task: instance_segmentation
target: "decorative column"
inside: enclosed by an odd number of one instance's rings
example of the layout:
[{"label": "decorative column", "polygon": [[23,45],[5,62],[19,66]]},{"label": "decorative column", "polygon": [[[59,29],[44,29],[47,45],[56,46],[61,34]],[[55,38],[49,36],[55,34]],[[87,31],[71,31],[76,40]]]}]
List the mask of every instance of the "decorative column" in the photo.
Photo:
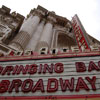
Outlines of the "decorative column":
[{"label": "decorative column", "polygon": [[27,44],[26,50],[30,50],[34,51],[39,40],[43,31],[44,26],[45,22],[44,20],[42,21],[41,22],[37,28],[36,32],[33,34],[31,40],[30,39],[28,46]]},{"label": "decorative column", "polygon": [[40,50],[41,48],[45,47],[49,49],[51,45],[52,36],[53,30],[53,25],[56,21],[56,20],[53,13],[49,13],[49,16],[47,17],[47,21],[44,27],[44,29],[41,37],[37,47],[36,50]]},{"label": "decorative column", "polygon": [[18,50],[24,50],[26,47],[28,43],[35,31],[40,21],[40,20],[45,14],[42,10],[38,9],[35,9],[31,15],[30,13],[30,16],[26,19],[21,27],[19,32],[12,42],[11,42],[9,46],[14,48]]}]

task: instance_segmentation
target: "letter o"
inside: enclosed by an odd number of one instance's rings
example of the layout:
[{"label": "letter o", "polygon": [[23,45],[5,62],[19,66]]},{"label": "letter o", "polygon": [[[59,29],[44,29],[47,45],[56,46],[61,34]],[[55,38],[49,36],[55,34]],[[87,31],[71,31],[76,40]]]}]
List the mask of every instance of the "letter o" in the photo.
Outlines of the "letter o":
[{"label": "letter o", "polygon": [[[24,80],[24,81],[21,88],[23,92],[30,92],[32,88],[33,84],[33,80],[29,79],[28,79]],[[28,88],[27,86],[26,88],[27,84],[29,84]]]}]

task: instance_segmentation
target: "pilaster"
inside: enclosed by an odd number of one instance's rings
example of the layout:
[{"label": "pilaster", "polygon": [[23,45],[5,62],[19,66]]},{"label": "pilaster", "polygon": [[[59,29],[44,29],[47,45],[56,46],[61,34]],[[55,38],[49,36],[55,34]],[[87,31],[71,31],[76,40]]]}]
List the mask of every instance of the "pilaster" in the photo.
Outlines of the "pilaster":
[{"label": "pilaster", "polygon": [[19,32],[10,45],[12,45],[12,43],[13,43],[20,46],[21,49],[22,47],[23,51],[26,47],[32,36],[35,32],[36,28],[37,30],[37,26],[38,26],[42,16],[46,15],[45,14],[41,9],[35,9],[34,12],[31,12],[30,16],[24,20],[24,21],[21,27]]}]

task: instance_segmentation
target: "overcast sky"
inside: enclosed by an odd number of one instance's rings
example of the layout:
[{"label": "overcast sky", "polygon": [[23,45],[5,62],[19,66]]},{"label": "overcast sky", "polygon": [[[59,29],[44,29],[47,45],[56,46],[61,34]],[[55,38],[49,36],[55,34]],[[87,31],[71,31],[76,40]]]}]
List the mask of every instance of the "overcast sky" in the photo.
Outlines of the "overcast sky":
[{"label": "overcast sky", "polygon": [[43,6],[44,7],[50,11],[53,11],[58,15],[68,18],[70,21],[71,19],[74,15],[75,14],[77,14],[79,17],[81,21],[87,32],[88,33],[97,39],[100,40],[100,27],[99,29],[100,25],[100,0],[0,0],[0,6],[1,8],[3,4],[4,5],[10,8],[11,8],[12,11],[15,11],[25,16],[29,13],[31,9],[35,8],[39,5]]}]

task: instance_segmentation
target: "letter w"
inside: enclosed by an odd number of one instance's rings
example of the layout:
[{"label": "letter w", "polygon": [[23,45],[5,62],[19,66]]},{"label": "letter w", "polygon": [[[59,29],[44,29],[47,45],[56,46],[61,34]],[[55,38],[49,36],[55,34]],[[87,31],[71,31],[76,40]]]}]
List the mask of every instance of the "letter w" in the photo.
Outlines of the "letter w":
[{"label": "letter w", "polygon": [[65,80],[65,83],[61,77],[59,80],[60,81],[61,89],[62,91],[66,91],[66,90],[68,87],[70,91],[73,91],[74,89],[74,78],[71,78],[71,82],[68,81],[70,80]]}]

